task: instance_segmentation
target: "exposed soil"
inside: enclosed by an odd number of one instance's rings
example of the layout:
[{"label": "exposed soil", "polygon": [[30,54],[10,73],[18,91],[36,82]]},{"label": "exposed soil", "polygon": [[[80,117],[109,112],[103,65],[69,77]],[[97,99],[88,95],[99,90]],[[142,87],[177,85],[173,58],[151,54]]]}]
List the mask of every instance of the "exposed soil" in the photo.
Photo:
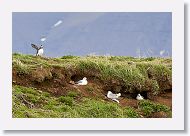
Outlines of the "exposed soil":
[{"label": "exposed soil", "polygon": [[163,93],[157,96],[154,96],[152,101],[160,103],[166,105],[171,108],[172,108],[172,92],[170,91],[171,92],[166,91],[168,92],[163,92]]},{"label": "exposed soil", "polygon": [[[79,93],[81,98],[82,97],[101,98],[107,101],[113,101],[106,97],[107,91],[110,90],[114,92],[118,92],[122,89],[118,84],[113,81],[112,85],[104,83],[96,78],[91,76],[87,76],[88,81],[88,85],[86,86],[81,86],[73,85],[75,80],[76,81],[82,79],[82,76],[73,74],[72,76],[72,72],[70,75],[64,73],[64,71],[56,71],[62,74],[58,77],[52,74],[52,76],[48,76],[47,71],[46,73],[44,72],[47,76],[41,80],[39,74],[37,78],[32,75],[21,74],[17,73],[17,71],[13,69],[13,84],[17,85],[21,85],[27,87],[32,87],[38,89],[42,91],[50,92],[52,95],[57,96],[65,95],[70,91],[75,91]],[[156,96],[150,95],[146,92],[142,92],[141,95],[143,95],[145,99],[150,99],[151,101],[166,105],[172,108],[172,90],[166,90],[168,91],[163,91],[163,92]],[[138,101],[136,100],[137,92],[135,93],[131,93],[127,92],[129,93],[122,93],[122,97],[118,100],[120,101],[119,105],[124,106],[128,106],[136,108],[138,108],[137,103],[138,105]],[[156,113],[151,117],[166,117],[165,113],[161,112],[157,113]],[[34,73],[37,74],[39,73]]]}]

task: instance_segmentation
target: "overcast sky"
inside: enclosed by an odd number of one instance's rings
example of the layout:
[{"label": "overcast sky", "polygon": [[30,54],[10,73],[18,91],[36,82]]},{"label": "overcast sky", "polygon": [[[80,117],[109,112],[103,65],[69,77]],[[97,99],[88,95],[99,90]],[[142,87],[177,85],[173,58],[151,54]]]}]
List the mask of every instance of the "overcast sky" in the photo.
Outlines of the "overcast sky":
[{"label": "overcast sky", "polygon": [[164,12],[160,13],[153,12],[145,13],[138,12],[134,13],[130,12],[116,13],[81,13],[77,12],[73,13],[40,13],[36,12],[32,13],[18,13],[13,13],[13,52],[17,52],[25,54],[35,54],[35,50],[31,47],[31,43],[44,46],[44,55],[52,57],[58,57],[66,55],[77,55],[81,56],[91,54],[104,55],[111,54],[109,55],[130,56],[142,56],[146,57],[155,56],[171,56],[172,48],[172,14]]}]

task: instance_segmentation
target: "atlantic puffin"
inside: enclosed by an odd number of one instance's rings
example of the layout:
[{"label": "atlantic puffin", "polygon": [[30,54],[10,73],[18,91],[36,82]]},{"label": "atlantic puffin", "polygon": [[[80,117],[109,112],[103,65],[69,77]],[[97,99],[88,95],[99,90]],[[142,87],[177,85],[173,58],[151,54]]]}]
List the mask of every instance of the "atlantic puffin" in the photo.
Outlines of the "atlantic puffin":
[{"label": "atlantic puffin", "polygon": [[43,46],[42,44],[39,48],[37,45],[33,44],[31,44],[32,47],[37,50],[36,55],[37,56],[42,56],[44,52],[43,47]]}]

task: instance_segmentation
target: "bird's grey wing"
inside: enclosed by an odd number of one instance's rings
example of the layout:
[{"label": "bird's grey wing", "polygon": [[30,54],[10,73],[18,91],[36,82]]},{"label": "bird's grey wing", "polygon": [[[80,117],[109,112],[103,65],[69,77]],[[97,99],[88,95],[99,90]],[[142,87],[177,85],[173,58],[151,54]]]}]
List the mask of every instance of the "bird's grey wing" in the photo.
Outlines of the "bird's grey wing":
[{"label": "bird's grey wing", "polygon": [[32,44],[30,45],[37,50],[39,49],[36,45]]},{"label": "bird's grey wing", "polygon": [[109,94],[109,98],[114,99],[116,98],[116,95],[114,94]]},{"label": "bird's grey wing", "polygon": [[82,83],[83,80],[80,80],[75,83]]}]

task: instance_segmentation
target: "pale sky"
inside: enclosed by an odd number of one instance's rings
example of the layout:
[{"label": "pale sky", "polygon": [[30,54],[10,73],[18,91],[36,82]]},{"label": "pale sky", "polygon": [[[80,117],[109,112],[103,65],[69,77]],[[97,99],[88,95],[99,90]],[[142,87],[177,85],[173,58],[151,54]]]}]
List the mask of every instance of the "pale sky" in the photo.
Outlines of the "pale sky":
[{"label": "pale sky", "polygon": [[13,14],[13,52],[17,52],[25,54],[35,54],[35,50],[30,46],[32,42],[33,43],[38,45],[43,44],[44,48],[44,55],[52,57],[58,57],[66,55],[77,55],[81,56],[91,54],[103,55],[107,54],[119,56],[138,56],[139,54],[146,57],[155,56],[171,56],[172,48],[172,13],[166,12],[147,12],[143,13],[139,12],[102,13],[101,12],[87,13],[73,12],[75,13],[42,13],[38,12],[32,13],[21,13],[17,12]]}]

